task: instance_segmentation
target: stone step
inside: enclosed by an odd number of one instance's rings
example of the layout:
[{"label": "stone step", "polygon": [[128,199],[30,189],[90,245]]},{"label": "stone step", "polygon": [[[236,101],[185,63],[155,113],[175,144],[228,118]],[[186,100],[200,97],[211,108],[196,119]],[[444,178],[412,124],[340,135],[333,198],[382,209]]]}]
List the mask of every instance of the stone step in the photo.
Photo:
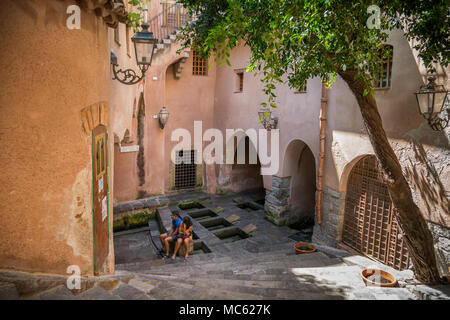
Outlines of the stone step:
[{"label": "stone step", "polygon": [[154,287],[149,287],[146,291],[140,290],[144,288],[146,284],[136,280],[128,284],[123,283],[115,289],[111,291],[111,295],[117,296],[124,300],[152,300],[152,298],[146,293],[151,291]]},{"label": "stone step", "polygon": [[[317,265],[328,265],[342,263],[342,260],[338,258],[331,258],[324,254],[319,252],[302,255],[290,255],[282,254],[276,255],[272,254],[268,255],[262,255],[255,257],[249,257],[246,259],[239,259],[232,257],[213,258],[209,261],[200,261],[196,262],[189,261],[186,263],[183,261],[157,266],[147,270],[143,269],[142,271],[152,272],[164,270],[169,271],[174,270],[178,270],[181,268],[196,268],[200,270],[212,270],[215,268],[234,270],[264,265],[280,264],[281,265],[303,267],[301,266],[309,267]],[[181,260],[180,258],[175,261]]]},{"label": "stone step", "polygon": [[[21,299],[35,298],[40,296],[40,294],[54,289],[55,290],[62,286],[66,287],[67,281],[67,277],[58,275],[41,274],[9,271],[2,271],[0,274],[0,281],[14,284],[17,291]],[[92,277],[82,277],[80,283],[80,289],[75,291],[75,295],[88,290],[99,284],[105,287],[110,287],[114,286],[120,282],[126,282],[135,277],[135,275],[129,272],[121,270],[119,270],[113,275],[107,275]],[[61,289],[57,292],[60,293]]]},{"label": "stone step", "polygon": [[[243,299],[242,295],[246,296],[249,295],[254,299],[322,299],[326,297],[330,299],[342,299],[343,297],[333,293],[327,293],[325,289],[315,285],[306,283],[297,285],[295,281],[275,282],[258,282],[235,280],[197,279],[174,279],[156,280],[154,279],[149,281],[164,283],[151,292],[157,299],[164,298],[185,299],[189,296],[189,299],[197,299],[210,298],[209,294],[205,294],[212,289],[221,291],[218,297],[220,299]],[[224,293],[231,293],[229,297],[223,295]],[[203,294],[196,295],[197,292],[202,292]],[[187,292],[187,294],[180,294],[180,292]]]},{"label": "stone step", "polygon": [[14,283],[8,282],[0,282],[0,300],[14,300],[19,299],[19,294],[17,289]]},{"label": "stone step", "polygon": [[122,298],[114,294],[107,291],[103,288],[100,286],[94,286],[93,288],[86,291],[77,296],[79,299],[86,300],[122,300]]},{"label": "stone step", "polygon": [[[222,268],[222,267],[206,269],[190,267],[180,268],[177,270],[159,270],[161,271],[154,270],[138,273],[139,277],[152,276],[183,276],[187,278],[206,277],[221,279],[262,280],[266,279],[279,280],[284,280],[293,276],[289,269],[294,269],[301,274],[302,268],[317,267],[316,264],[310,266],[303,264],[302,266],[293,264],[289,266],[277,264],[278,263],[272,263],[270,264],[263,264],[251,267]],[[344,264],[334,264],[333,267],[338,266],[347,266]]]},{"label": "stone step", "polygon": [[41,292],[39,294],[31,296],[25,298],[25,300],[79,300],[80,298],[75,295],[65,286],[59,286],[49,290]]},{"label": "stone step", "polygon": [[222,278],[210,275],[198,275],[194,276],[192,275],[180,274],[168,276],[158,275],[150,275],[140,277],[148,282],[150,279],[155,280],[160,280],[180,282],[191,284],[204,283],[211,284],[213,281],[217,286],[228,285],[226,286],[232,285],[249,287],[268,288],[293,288],[291,287],[299,288],[305,285],[295,280],[298,278],[295,275],[287,273],[283,275],[278,275],[276,279],[265,278],[264,280],[256,279],[256,277],[248,277],[251,279],[237,279],[231,276]]},{"label": "stone step", "polygon": [[248,300],[257,300],[262,298],[257,295],[249,293],[241,293],[222,289],[215,286],[210,286],[198,291],[195,285],[177,281],[163,280],[152,279],[148,282],[156,287],[149,293],[154,299],[183,300],[189,299],[196,300],[206,300],[204,299],[213,300],[217,299]]},{"label": "stone step", "polygon": [[284,281],[288,280],[290,281],[296,278],[297,276],[287,270],[281,269],[268,269],[256,273],[248,274],[237,273],[229,272],[223,272],[193,273],[184,272],[170,273],[137,274],[139,280],[158,279],[188,278],[195,279],[219,279],[234,280],[257,281]]}]

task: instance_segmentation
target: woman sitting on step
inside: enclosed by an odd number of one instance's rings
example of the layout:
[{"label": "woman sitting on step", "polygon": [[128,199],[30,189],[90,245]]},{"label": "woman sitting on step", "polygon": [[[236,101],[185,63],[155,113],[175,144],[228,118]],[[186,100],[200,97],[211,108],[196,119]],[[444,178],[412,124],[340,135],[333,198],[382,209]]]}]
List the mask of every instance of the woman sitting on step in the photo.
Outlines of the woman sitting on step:
[{"label": "woman sitting on step", "polygon": [[176,240],[176,243],[173,256],[172,255],[172,260],[174,260],[181,245],[184,241],[185,249],[185,258],[186,262],[188,260],[189,250],[189,242],[191,241],[192,231],[192,222],[190,218],[186,216],[187,217],[184,217],[182,222],[180,225],[178,234],[172,237],[175,242]]}]

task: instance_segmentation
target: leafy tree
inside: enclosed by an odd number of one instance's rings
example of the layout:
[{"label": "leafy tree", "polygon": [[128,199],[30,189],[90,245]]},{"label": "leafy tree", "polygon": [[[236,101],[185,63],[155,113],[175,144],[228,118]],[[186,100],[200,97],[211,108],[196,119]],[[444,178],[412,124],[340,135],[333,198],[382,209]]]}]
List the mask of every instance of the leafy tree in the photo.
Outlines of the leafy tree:
[{"label": "leafy tree", "polygon": [[135,33],[139,31],[138,28],[140,24],[141,24],[143,20],[143,16],[148,10],[146,7],[146,3],[150,2],[150,0],[129,0],[128,3],[129,4],[129,8],[131,8],[127,14],[127,25],[131,26],[133,29]]},{"label": "leafy tree", "polygon": [[[428,68],[432,69],[435,62],[447,67],[449,55],[449,15],[448,2],[444,0],[411,0],[361,1],[329,0],[178,0],[197,18],[183,30],[184,46],[194,48],[205,56],[214,55],[220,64],[229,62],[230,51],[242,41],[252,50],[248,70],[261,74],[269,105],[276,107],[275,87],[286,80],[292,88],[297,88],[308,78],[319,77],[330,87],[338,75],[346,82],[357,100],[368,135],[379,163],[392,200],[397,209],[396,217],[405,235],[406,244],[413,262],[416,279],[426,283],[436,283],[440,281],[433,246],[432,236],[420,211],[413,200],[410,188],[404,176],[399,162],[386,136],[378,110],[373,88],[374,75],[379,74],[381,61],[388,52],[381,51],[390,31],[394,28],[404,28],[406,38],[414,38],[418,40],[416,48],[420,53],[420,57]],[[376,13],[367,9],[375,3],[380,10],[379,28]]]}]

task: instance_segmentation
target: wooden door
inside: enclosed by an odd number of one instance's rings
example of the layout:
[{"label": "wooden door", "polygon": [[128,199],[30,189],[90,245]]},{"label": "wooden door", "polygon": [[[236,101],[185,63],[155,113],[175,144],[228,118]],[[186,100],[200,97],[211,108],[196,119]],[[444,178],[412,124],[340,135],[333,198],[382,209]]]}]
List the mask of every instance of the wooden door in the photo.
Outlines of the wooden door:
[{"label": "wooden door", "polygon": [[93,194],[94,228],[94,273],[98,274],[102,269],[109,251],[109,228],[108,205],[108,161],[107,138],[107,131],[105,126],[101,125],[93,129]]},{"label": "wooden door", "polygon": [[373,258],[387,265],[400,270],[405,269],[409,267],[409,257],[402,233],[394,215],[395,209],[388,192],[387,186],[383,181],[375,156],[366,156],[355,165],[350,174],[347,186],[344,220],[343,243],[351,247],[357,251],[365,255]]}]

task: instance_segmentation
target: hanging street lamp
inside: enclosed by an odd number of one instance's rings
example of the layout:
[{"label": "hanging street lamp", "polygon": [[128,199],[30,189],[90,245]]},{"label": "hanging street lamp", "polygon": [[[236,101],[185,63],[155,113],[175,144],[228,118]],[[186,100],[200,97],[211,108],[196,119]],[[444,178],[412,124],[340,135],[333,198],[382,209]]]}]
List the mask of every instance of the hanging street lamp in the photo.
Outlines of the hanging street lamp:
[{"label": "hanging street lamp", "polygon": [[416,96],[420,114],[425,118],[433,130],[440,131],[447,127],[449,122],[450,110],[450,104],[448,98],[448,92],[443,85],[439,85],[435,84],[435,77],[428,77],[428,85],[422,85],[417,93],[415,93]]},{"label": "hanging street lamp", "polygon": [[133,43],[135,48],[136,62],[141,72],[139,77],[134,70],[130,69],[123,70],[118,68],[117,58],[113,52],[111,52],[111,62],[113,70],[114,76],[113,80],[117,80],[122,83],[128,85],[133,85],[138,83],[144,78],[145,74],[152,62],[155,47],[159,39],[154,38],[153,33],[148,31],[149,26],[146,22],[141,25],[142,30],[136,33],[132,38]]}]

